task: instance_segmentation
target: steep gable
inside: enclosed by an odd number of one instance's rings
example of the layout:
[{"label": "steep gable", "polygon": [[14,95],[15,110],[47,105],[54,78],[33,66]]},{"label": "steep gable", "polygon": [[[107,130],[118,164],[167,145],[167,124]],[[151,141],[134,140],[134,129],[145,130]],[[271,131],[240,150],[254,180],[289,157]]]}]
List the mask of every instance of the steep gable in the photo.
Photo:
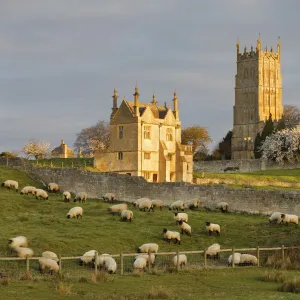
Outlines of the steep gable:
[{"label": "steep gable", "polygon": [[113,117],[111,121],[111,124],[126,123],[130,123],[134,121],[135,120],[135,116],[134,116],[130,106],[128,105],[126,100],[123,100],[120,106],[117,111]]}]

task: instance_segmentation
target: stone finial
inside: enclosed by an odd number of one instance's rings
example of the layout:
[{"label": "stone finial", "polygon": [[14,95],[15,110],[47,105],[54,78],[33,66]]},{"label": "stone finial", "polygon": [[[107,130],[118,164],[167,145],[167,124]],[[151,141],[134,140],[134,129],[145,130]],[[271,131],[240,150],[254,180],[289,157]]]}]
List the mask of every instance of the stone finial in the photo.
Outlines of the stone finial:
[{"label": "stone finial", "polygon": [[116,112],[118,108],[118,106],[117,102],[118,96],[117,90],[115,87],[113,93],[112,99],[113,97],[113,104],[111,118],[113,117]]},{"label": "stone finial", "polygon": [[266,52],[268,52],[268,48],[266,44],[265,51]]},{"label": "stone finial", "polygon": [[156,96],[154,92],[153,95],[151,104],[152,103],[153,104],[157,104]]},{"label": "stone finial", "polygon": [[135,115],[138,116],[139,108],[139,98],[138,87],[136,83],[135,89],[135,93],[133,94],[134,98],[134,107]]},{"label": "stone finial", "polygon": [[236,44],[237,54],[239,54],[240,48],[240,44],[238,40]]},{"label": "stone finial", "polygon": [[273,46],[271,46],[270,51],[271,52],[273,52]]},{"label": "stone finial", "polygon": [[256,51],[260,51],[261,49],[261,41],[260,32],[259,34],[259,38],[257,39],[256,50]]}]

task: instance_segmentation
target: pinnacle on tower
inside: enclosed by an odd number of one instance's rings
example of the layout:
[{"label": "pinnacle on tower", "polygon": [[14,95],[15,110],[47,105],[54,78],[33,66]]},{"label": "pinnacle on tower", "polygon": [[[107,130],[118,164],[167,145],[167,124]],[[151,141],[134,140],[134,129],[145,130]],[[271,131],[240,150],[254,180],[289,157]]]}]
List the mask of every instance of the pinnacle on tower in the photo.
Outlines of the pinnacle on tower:
[{"label": "pinnacle on tower", "polygon": [[174,92],[173,103],[173,112],[176,119],[178,118],[178,100],[176,92]]},{"label": "pinnacle on tower", "polygon": [[156,103],[157,105],[156,97],[155,93],[153,93],[152,102],[151,103],[155,105]]},{"label": "pinnacle on tower", "polygon": [[136,116],[138,115],[139,107],[139,98],[138,87],[136,83],[135,89],[135,93],[133,94],[134,98],[134,111]]},{"label": "pinnacle on tower", "polygon": [[115,114],[118,108],[117,103],[118,96],[117,91],[117,90],[115,87],[113,93],[112,99],[113,97],[113,104],[111,117]]}]

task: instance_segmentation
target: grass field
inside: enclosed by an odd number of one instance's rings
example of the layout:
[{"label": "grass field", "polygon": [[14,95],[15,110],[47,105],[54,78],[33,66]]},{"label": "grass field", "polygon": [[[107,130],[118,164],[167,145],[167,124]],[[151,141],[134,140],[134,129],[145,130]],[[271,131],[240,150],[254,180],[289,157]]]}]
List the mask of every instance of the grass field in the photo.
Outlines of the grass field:
[{"label": "grass field", "polygon": [[[91,249],[97,249],[99,253],[109,253],[113,254],[135,252],[137,246],[149,242],[159,243],[160,251],[176,251],[177,246],[173,244],[168,244],[162,241],[162,229],[179,230],[173,219],[172,213],[167,210],[151,212],[141,212],[130,206],[134,213],[133,223],[121,222],[118,216],[113,216],[107,213],[108,204],[96,199],[88,199],[87,204],[81,204],[84,210],[83,219],[66,219],[66,214],[75,203],[64,203],[61,194],[50,194],[49,201],[37,200],[31,196],[23,196],[13,191],[0,188],[0,194],[1,216],[0,221],[0,256],[8,256],[7,242],[8,238],[19,235],[24,235],[28,238],[30,247],[35,251],[35,255],[39,256],[45,250],[53,251],[64,256],[79,256]],[[121,288],[125,288],[124,299],[156,299],[148,295],[152,287],[158,285],[164,287],[170,283],[168,299],[178,299],[183,297],[189,299],[215,299],[219,297],[223,299],[281,299],[278,292],[278,298],[272,298],[279,284],[261,282],[257,278],[263,270],[255,268],[194,271],[183,271],[181,275],[167,273],[154,275],[121,275],[109,276],[108,281],[95,284],[89,278],[86,283],[74,282],[63,282],[72,285],[73,294],[61,296],[55,282],[18,281],[11,280],[7,286],[0,285],[0,289],[4,291],[6,299],[15,299],[16,293],[22,293],[22,299],[98,299],[120,299]],[[220,243],[222,248],[241,247],[265,247],[300,244],[300,229],[296,226],[272,225],[268,223],[268,217],[260,215],[234,214],[222,214],[218,212],[200,210],[198,211],[188,211],[189,217],[189,222],[193,229],[192,237],[182,236],[182,243],[179,250],[201,250],[216,242]],[[5,167],[0,167],[0,183],[9,178],[19,181],[21,187],[28,185],[38,185],[21,172]],[[216,222],[221,225],[221,237],[213,236],[209,237],[205,229],[204,221]],[[243,298],[244,294],[253,294],[253,298]],[[283,299],[297,299],[288,296],[284,293]],[[259,292],[263,294],[263,298],[258,298]],[[48,293],[53,293],[53,297],[47,297]],[[218,283],[214,283],[211,279],[216,279]],[[34,296],[44,294],[45,297]],[[295,275],[290,270],[290,276]]]}]

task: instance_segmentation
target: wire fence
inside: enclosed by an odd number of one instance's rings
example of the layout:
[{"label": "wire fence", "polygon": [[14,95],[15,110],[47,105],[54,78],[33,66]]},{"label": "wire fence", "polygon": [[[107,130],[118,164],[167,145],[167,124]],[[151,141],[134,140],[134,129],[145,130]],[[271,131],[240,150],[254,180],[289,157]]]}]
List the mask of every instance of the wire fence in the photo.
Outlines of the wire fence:
[{"label": "wire fence", "polygon": [[[196,270],[245,267],[253,266],[260,267],[265,267],[269,266],[280,269],[281,268],[300,269],[300,246],[287,247],[286,246],[271,248],[262,248],[258,247],[254,248],[228,249],[220,249],[216,255],[209,255],[206,250],[192,251],[179,251],[179,248],[173,252],[143,253],[123,253],[111,255],[105,254],[105,255],[113,258],[117,267],[111,272],[119,275],[132,274],[146,272],[153,274],[162,274],[166,272],[180,272],[183,270]],[[57,276],[60,278],[75,278],[84,280],[89,277],[94,276],[96,279],[98,275],[109,270],[96,262],[100,256],[96,252],[95,256],[87,257],[83,263],[82,256],[66,257],[59,256],[59,270],[52,276]],[[50,275],[51,272],[45,271],[41,272],[39,262],[40,257],[23,258],[11,257],[2,257],[0,260],[0,278],[21,279],[28,277],[36,279],[42,279]],[[148,262],[140,268],[136,268],[134,265],[135,258],[140,255],[144,256]],[[151,261],[152,257],[154,261]]]}]

